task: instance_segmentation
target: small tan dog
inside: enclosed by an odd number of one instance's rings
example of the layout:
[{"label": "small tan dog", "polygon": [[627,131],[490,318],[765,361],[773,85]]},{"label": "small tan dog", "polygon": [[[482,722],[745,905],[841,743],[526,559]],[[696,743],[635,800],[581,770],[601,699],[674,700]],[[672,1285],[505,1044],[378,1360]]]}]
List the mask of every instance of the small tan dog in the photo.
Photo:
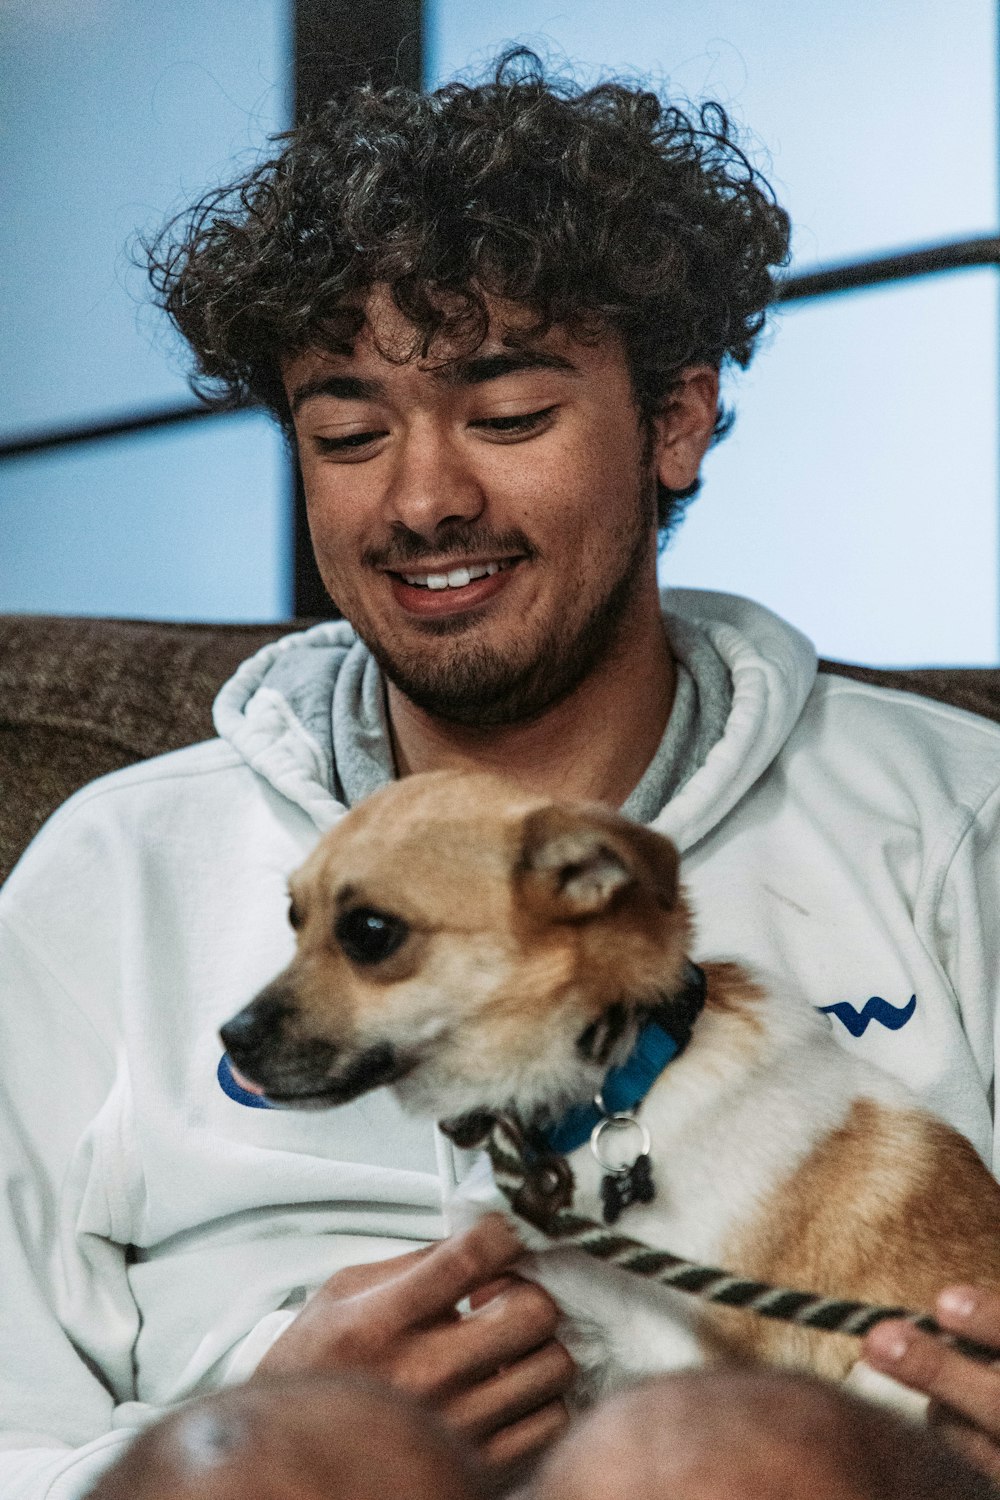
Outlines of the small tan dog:
[{"label": "small tan dog", "polygon": [[[650,1245],[764,1281],[835,1296],[929,1310],[941,1286],[954,1280],[1000,1284],[1000,1189],[965,1139],[920,1108],[902,1085],[837,1046],[824,1019],[793,995],[764,992],[732,963],[704,963],[705,991],[692,1002],[691,920],[678,880],[676,852],[668,840],[599,806],[551,803],[486,776],[439,773],[403,779],[372,796],[331,829],[290,883],[297,952],[290,965],[221,1031],[239,1080],[286,1108],[338,1105],[380,1085],[392,1085],[405,1108],[441,1120],[460,1139],[465,1117],[512,1113],[530,1133],[545,1137],[576,1106],[589,1104],[652,1021],[674,1033],[682,1049],[653,1082],[635,1113],[649,1134],[653,1194],[626,1191],[624,1231]],[[577,1331],[570,1348],[601,1390],[646,1372],[690,1365],[721,1354],[757,1357],[843,1379],[857,1360],[859,1342],[706,1305],[588,1260],[578,1251],[553,1248],[535,1258],[535,1271]],[[603,1169],[586,1141],[570,1152],[578,1212],[600,1219]]]}]

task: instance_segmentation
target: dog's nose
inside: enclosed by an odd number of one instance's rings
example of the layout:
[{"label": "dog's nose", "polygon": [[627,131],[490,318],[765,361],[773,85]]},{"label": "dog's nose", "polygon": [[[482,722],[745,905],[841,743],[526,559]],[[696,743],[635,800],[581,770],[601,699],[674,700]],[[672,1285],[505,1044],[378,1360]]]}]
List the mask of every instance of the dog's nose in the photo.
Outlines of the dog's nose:
[{"label": "dog's nose", "polygon": [[258,1056],[269,1046],[273,1046],[279,1034],[283,1020],[291,1013],[291,1007],[278,996],[265,992],[233,1017],[220,1030],[220,1035],[227,1050],[238,1066],[242,1060],[247,1063]]}]

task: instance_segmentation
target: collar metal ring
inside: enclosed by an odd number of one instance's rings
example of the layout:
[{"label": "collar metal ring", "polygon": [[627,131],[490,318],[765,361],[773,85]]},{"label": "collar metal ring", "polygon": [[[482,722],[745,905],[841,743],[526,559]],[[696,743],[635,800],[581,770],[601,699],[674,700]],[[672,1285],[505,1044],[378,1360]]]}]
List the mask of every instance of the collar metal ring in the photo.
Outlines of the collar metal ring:
[{"label": "collar metal ring", "polygon": [[[631,1113],[624,1112],[606,1115],[593,1127],[590,1139],[590,1148],[597,1162],[604,1172],[616,1176],[627,1177],[638,1158],[649,1154],[651,1143],[650,1134],[646,1126]],[[622,1148],[634,1145],[638,1147],[624,1160],[628,1153]],[[630,1134],[634,1140],[627,1140]]]}]

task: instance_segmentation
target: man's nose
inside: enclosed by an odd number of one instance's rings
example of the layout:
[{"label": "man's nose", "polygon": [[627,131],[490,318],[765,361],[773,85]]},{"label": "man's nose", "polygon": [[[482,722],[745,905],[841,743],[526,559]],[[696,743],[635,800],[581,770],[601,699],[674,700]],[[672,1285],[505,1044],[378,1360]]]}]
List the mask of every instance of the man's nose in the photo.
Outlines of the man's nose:
[{"label": "man's nose", "polygon": [[476,519],[485,508],[486,496],[460,443],[448,434],[433,428],[410,433],[399,445],[391,477],[385,497],[389,520],[402,525],[430,541],[439,527],[448,523],[467,522]]}]

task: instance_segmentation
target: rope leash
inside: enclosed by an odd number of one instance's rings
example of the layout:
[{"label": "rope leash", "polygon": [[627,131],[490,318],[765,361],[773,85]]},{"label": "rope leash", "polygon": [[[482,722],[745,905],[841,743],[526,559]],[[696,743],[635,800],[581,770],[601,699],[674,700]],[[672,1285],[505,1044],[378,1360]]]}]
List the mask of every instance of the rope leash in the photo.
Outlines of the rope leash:
[{"label": "rope leash", "polygon": [[1000,1351],[942,1329],[932,1316],[905,1308],[821,1296],[746,1278],[661,1251],[570,1211],[574,1187],[572,1173],[564,1156],[534,1156],[520,1127],[507,1116],[491,1119],[489,1132],[475,1143],[487,1150],[497,1185],[518,1215],[562,1245],[579,1249],[591,1257],[717,1305],[746,1310],[765,1317],[821,1331],[860,1336],[884,1319],[905,1318],[917,1328],[938,1336],[962,1354],[984,1362],[1000,1362]]}]

